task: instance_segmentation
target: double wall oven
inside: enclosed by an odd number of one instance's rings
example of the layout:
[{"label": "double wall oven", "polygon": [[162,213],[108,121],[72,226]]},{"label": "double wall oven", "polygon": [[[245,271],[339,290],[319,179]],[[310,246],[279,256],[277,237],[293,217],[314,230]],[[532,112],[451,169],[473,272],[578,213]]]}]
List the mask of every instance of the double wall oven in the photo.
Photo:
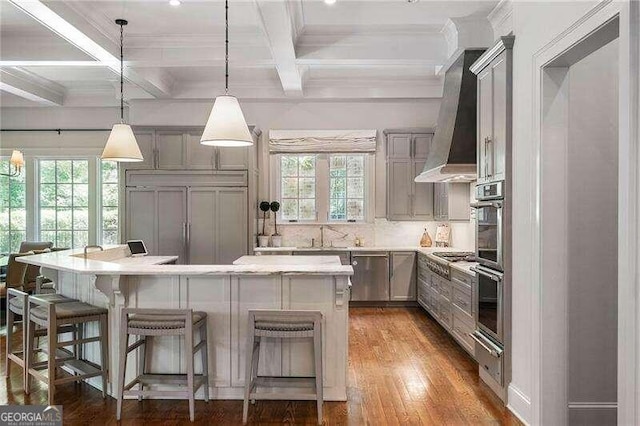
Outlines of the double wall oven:
[{"label": "double wall oven", "polygon": [[471,336],[476,341],[476,353],[480,366],[501,385],[503,372],[502,357],[504,349],[504,256],[503,223],[504,183],[500,181],[476,186],[476,198],[478,202],[472,205],[476,210],[476,261],[480,264],[474,268],[477,280],[477,296],[475,300],[475,310],[477,329]]}]

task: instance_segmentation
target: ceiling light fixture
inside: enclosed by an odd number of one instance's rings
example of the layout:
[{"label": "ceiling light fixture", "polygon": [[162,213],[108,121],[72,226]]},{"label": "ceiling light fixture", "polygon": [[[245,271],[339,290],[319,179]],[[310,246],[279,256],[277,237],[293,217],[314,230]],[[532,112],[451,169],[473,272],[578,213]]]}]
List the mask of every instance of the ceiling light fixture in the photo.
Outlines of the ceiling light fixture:
[{"label": "ceiling light fixture", "polygon": [[328,5],[332,5],[336,3],[336,0],[324,0],[324,3]]},{"label": "ceiling light fixture", "polygon": [[9,173],[0,173],[0,176],[15,177],[20,175],[23,166],[25,162],[24,157],[22,152],[18,150],[13,150],[12,154],[10,158],[10,169],[13,165],[14,170]]},{"label": "ceiling light fixture", "polygon": [[115,23],[120,26],[120,111],[121,119],[120,123],[114,124],[102,154],[102,160],[125,162],[139,162],[144,160],[140,150],[133,132],[131,126],[125,123],[124,118],[123,70],[123,27],[129,23],[123,19],[116,19]]},{"label": "ceiling light fixture", "polygon": [[170,0],[169,3],[172,6],[176,7],[181,5],[181,1],[179,0]]},{"label": "ceiling light fixture", "polygon": [[225,0],[225,94],[217,96],[216,98],[202,136],[200,143],[204,145],[230,147],[240,147],[253,145],[253,141],[237,98],[228,94],[229,72],[229,35],[228,0]]}]

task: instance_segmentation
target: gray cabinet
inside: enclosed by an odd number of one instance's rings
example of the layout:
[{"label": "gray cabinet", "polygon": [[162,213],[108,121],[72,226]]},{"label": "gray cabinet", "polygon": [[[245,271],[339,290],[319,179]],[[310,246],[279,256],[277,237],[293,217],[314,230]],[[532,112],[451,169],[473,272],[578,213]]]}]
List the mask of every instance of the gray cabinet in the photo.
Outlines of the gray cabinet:
[{"label": "gray cabinet", "polygon": [[478,141],[477,157],[478,167],[478,183],[501,180],[505,180],[508,150],[507,149],[511,142],[512,110],[511,72],[512,62],[511,55],[513,44],[513,36],[500,38],[499,47],[503,50],[498,54],[490,56],[485,60],[480,60],[472,65],[471,71],[477,74],[477,91],[478,101],[477,105]]},{"label": "gray cabinet", "polygon": [[475,344],[470,335],[476,328],[476,323],[474,317],[475,277],[454,269],[451,275],[451,280],[447,280],[431,271],[428,267],[425,253],[418,253],[417,282],[417,301],[452,336],[471,356],[475,358]]},{"label": "gray cabinet", "polygon": [[[208,146],[200,144],[203,128],[135,128],[135,133],[145,161],[138,163],[129,163],[125,165],[126,169],[193,170],[249,170],[255,163],[251,158],[257,151],[252,147],[240,147],[228,148]],[[254,132],[254,140],[257,145],[259,132]]]},{"label": "gray cabinet", "polygon": [[127,211],[126,234],[128,239],[139,239],[144,241],[148,251],[152,255],[175,255],[179,256],[177,263],[186,263],[186,242],[184,233],[187,213],[186,204],[186,188],[172,187],[164,187],[150,188],[127,188]]},{"label": "gray cabinet", "polygon": [[390,257],[390,301],[416,301],[416,254],[413,252],[391,252]]},{"label": "gray cabinet", "polygon": [[387,172],[387,219],[392,220],[433,220],[433,183],[416,183],[413,179],[423,171],[425,161],[428,156],[432,141],[433,133],[429,131],[415,132],[386,130]]},{"label": "gray cabinet", "polygon": [[445,221],[468,221],[470,218],[470,185],[467,183],[436,183],[434,186],[433,203],[434,219]]},{"label": "gray cabinet", "polygon": [[127,182],[125,207],[126,213],[126,239],[143,239],[152,255],[179,255],[178,263],[195,264],[230,264],[236,259],[248,253],[249,241],[248,190],[246,186],[246,172],[189,172],[132,171],[127,173]]},{"label": "gray cabinet", "polygon": [[[247,188],[228,188],[190,187],[188,194],[188,205],[187,240],[188,260],[190,264],[231,264],[234,260],[248,253],[247,226]],[[238,236],[246,236],[239,239]]]}]

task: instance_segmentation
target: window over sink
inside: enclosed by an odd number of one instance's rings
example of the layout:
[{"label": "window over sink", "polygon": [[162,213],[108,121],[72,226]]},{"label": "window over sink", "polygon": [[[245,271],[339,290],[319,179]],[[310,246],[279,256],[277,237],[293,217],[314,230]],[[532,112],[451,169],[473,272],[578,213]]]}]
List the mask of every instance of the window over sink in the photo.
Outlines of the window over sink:
[{"label": "window over sink", "polygon": [[281,209],[279,213],[279,220],[284,223],[365,222],[372,216],[372,207],[367,206],[373,199],[373,185],[368,185],[369,170],[373,168],[373,155],[365,153],[334,153],[308,154],[285,153],[273,154],[271,163],[272,169],[272,193],[281,203]]}]

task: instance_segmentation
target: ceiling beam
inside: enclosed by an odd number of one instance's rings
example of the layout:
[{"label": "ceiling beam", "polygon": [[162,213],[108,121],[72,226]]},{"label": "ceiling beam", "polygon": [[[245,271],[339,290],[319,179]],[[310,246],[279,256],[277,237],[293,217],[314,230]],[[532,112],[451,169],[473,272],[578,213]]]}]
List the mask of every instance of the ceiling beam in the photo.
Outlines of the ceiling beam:
[{"label": "ceiling beam", "polygon": [[28,100],[49,106],[62,106],[64,98],[64,89],[57,90],[52,88],[50,84],[44,84],[33,76],[26,72],[15,69],[2,69],[0,72],[0,90],[7,92]]},{"label": "ceiling beam", "polygon": [[[66,40],[71,44],[118,74],[120,70],[119,58],[110,52],[116,52],[118,47],[107,41],[108,39],[90,24],[79,25],[80,20],[76,18],[74,24],[40,1],[36,0],[10,0],[14,5],[46,27]],[[130,67],[124,66],[124,76],[128,81],[140,87],[155,98],[167,98],[171,96],[170,78],[155,78],[151,80],[144,77]],[[63,2],[51,2],[57,9],[64,8]],[[102,44],[97,43],[94,39],[101,40]],[[76,13],[67,8],[70,13]]]},{"label": "ceiling beam", "polygon": [[295,24],[297,18],[292,14],[287,1],[255,0],[257,6],[261,24],[264,32],[285,94],[290,97],[303,97],[303,75],[296,62],[295,44],[295,39],[297,31]]}]

